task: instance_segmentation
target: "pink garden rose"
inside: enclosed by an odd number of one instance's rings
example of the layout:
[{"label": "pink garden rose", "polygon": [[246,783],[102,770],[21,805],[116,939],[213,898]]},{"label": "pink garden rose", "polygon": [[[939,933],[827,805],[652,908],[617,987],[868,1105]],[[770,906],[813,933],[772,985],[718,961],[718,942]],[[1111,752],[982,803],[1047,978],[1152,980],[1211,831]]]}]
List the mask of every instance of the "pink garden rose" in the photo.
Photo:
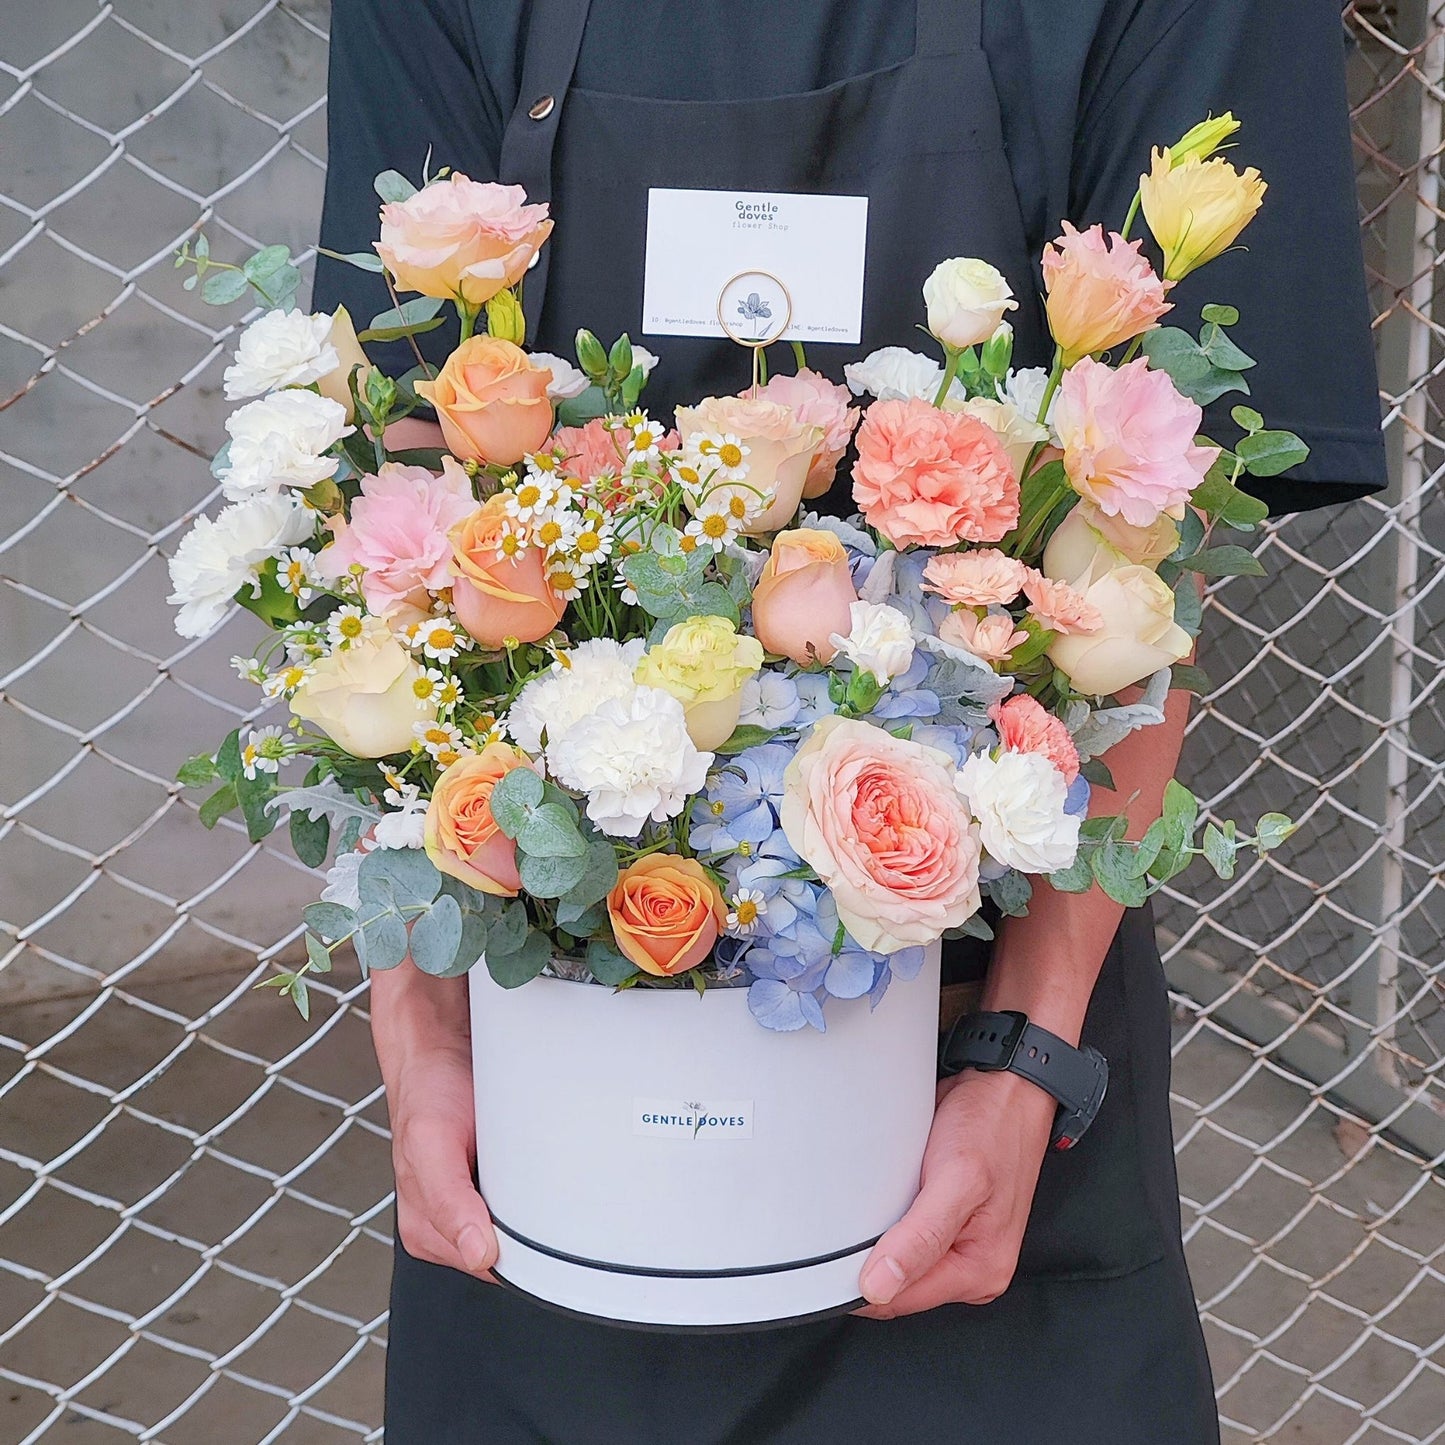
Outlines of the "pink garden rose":
[{"label": "pink garden rose", "polygon": [[480,306],[504,289],[517,283],[552,230],[547,204],[527,204],[523,187],[474,182],[459,172],[428,185],[404,201],[385,203],[381,209],[381,228],[376,250],[401,291],[415,291],[434,297],[463,299],[469,306]]},{"label": "pink garden rose", "polygon": [[1167,288],[1141,253],[1141,241],[1129,242],[1116,233],[1107,238],[1098,224],[1081,233],[1065,220],[1061,237],[1043,248],[1042,269],[1047,295],[1046,307],[1050,329],[1062,352],[1066,367],[1083,357],[1110,349],[1154,327],[1162,315],[1173,307],[1166,299]]},{"label": "pink garden rose", "polygon": [[794,375],[776,374],[759,390],[759,395],[788,407],[801,423],[823,427],[822,443],[812,462],[802,493],[805,500],[822,495],[831,487],[837,468],[859,419],[860,408],[849,408],[850,394],[847,388],[836,384],[811,369],[804,368]]},{"label": "pink garden rose", "polygon": [[939,554],[929,561],[924,570],[923,590],[935,593],[953,604],[971,607],[1010,603],[1019,596],[1031,571],[1025,564],[994,548],[985,548],[967,552]]},{"label": "pink garden rose", "polygon": [[874,402],[868,409],[858,434],[858,460],[853,468],[854,498],[867,521],[898,547],[913,544],[944,548],[960,541],[991,542],[999,540],[1018,522],[1019,486],[1007,454],[994,431],[971,414],[943,412],[922,399]]},{"label": "pink garden rose", "polygon": [[1118,515],[1135,527],[1150,527],[1162,513],[1182,517],[1184,506],[1220,453],[1217,447],[1196,445],[1194,439],[1203,418],[1200,406],[1179,394],[1166,372],[1153,370],[1142,357],[1117,370],[1086,357],[1065,372],[1052,419],[1064,449],[1064,465],[1073,488],[1106,515]]},{"label": "pink garden rose", "polygon": [[953,765],[941,751],[893,736],[866,722],[828,716],[818,721],[786,770],[780,821],[789,842],[832,892],[842,924],[862,948],[886,954],[936,941],[945,930],[960,925],[979,909],[979,837],[966,805],[955,790]]},{"label": "pink garden rose", "polygon": [[1080,772],[1080,761],[1077,749],[1064,723],[1028,694],[1018,694],[990,708],[989,715],[999,734],[1001,745],[1005,750],[1043,754],[1063,775],[1066,783],[1072,784]]},{"label": "pink garden rose", "polygon": [[333,541],[318,554],[317,568],[325,578],[340,579],[358,564],[364,571],[359,583],[369,611],[384,617],[406,604],[428,611],[431,600],[425,594],[450,585],[452,547],[447,531],[475,509],[470,480],[452,457],[445,457],[441,477],[419,467],[386,462],[374,476],[363,476],[360,495],[352,501],[350,521],[338,516],[332,521]]}]

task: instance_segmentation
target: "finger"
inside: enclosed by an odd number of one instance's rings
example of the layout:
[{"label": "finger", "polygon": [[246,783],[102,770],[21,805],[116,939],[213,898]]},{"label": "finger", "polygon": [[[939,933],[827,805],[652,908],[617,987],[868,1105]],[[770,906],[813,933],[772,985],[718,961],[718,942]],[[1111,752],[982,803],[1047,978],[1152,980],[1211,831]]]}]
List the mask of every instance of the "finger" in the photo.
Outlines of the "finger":
[{"label": "finger", "polygon": [[948,1168],[930,1171],[915,1202],[901,1221],[886,1232],[874,1247],[860,1274],[860,1291],[871,1304],[885,1305],[928,1272],[950,1249],[975,1209],[984,1201],[988,1190],[981,1172],[959,1160]]},{"label": "finger", "polygon": [[472,1179],[469,1149],[460,1137],[440,1138],[418,1128],[408,1140],[408,1172],[419,1188],[421,1212],[428,1223],[454,1249],[465,1270],[480,1275],[496,1263],[498,1247],[488,1211]]},{"label": "finger", "polygon": [[921,1278],[904,1288],[886,1304],[870,1306],[855,1313],[876,1320],[885,1320],[935,1309],[944,1304],[985,1305],[1003,1294],[1011,1281],[1017,1254],[1005,1259],[996,1249],[972,1248],[966,1245],[952,1250]]},{"label": "finger", "polygon": [[402,1245],[412,1258],[462,1272],[472,1272],[482,1282],[497,1284],[496,1276],[490,1270],[478,1272],[470,1271],[455,1246],[414,1211],[398,1211],[398,1232]]}]

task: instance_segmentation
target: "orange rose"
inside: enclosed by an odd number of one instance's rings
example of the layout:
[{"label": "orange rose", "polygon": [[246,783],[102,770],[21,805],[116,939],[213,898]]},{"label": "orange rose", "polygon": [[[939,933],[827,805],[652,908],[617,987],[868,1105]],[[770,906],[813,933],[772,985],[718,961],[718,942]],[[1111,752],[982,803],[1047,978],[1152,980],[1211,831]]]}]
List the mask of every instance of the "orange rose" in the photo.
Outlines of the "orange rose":
[{"label": "orange rose", "polygon": [[753,632],[768,650],[806,666],[813,658],[828,663],[837,651],[829,639],[834,632],[847,635],[850,629],[850,607],[858,598],[852,580],[848,554],[834,533],[819,529],[803,528],[779,532],[753,591]]},{"label": "orange rose", "polygon": [[514,768],[535,766],[526,754],[506,743],[489,743],[479,754],[464,755],[439,774],[425,820],[424,845],[427,856],[440,871],[487,894],[515,898],[520,888],[514,841],[501,832],[491,814],[490,797],[497,782]]},{"label": "orange rose", "polygon": [[552,429],[553,411],[547,392],[551,371],[535,364],[516,344],[486,335],[470,337],[451,354],[435,380],[416,382],[415,391],[435,407],[447,446],[461,461],[481,461],[509,467],[542,446]]},{"label": "orange rose", "polygon": [[547,578],[542,548],[532,546],[515,558],[506,556],[501,549],[504,525],[509,521],[501,496],[494,496],[447,532],[452,544],[453,603],[458,619],[473,638],[487,647],[502,647],[508,639],[529,643],[543,638],[557,626],[567,605]]},{"label": "orange rose", "polygon": [[606,903],[619,950],[637,967],[654,976],[673,976],[695,967],[707,958],[727,918],[726,906],[720,890],[697,860],[656,853],[642,856],[622,872]]}]

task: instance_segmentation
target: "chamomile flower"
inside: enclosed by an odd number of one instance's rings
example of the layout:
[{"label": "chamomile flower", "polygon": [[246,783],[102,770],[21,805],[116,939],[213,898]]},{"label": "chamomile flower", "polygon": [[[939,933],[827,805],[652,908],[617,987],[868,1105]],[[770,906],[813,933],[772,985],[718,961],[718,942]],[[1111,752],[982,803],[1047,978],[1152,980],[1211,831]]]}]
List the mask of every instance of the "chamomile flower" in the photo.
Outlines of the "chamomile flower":
[{"label": "chamomile flower", "polygon": [[570,550],[574,539],[581,525],[577,514],[569,509],[552,507],[534,519],[532,525],[532,540],[550,556]]},{"label": "chamomile flower", "polygon": [[241,750],[241,759],[244,775],[247,780],[255,780],[258,772],[278,773],[281,762],[286,761],[285,747],[296,740],[278,726],[269,726],[258,730],[250,730],[246,742]]},{"label": "chamomile flower", "polygon": [[333,650],[342,649],[363,638],[368,630],[368,619],[358,605],[346,604],[331,613],[327,620],[327,630],[328,642]]},{"label": "chamomile flower", "polygon": [[696,543],[709,545],[715,550],[720,550],[737,540],[739,520],[731,515],[724,498],[717,504],[710,497],[700,505],[698,510],[685,529],[684,535],[695,539]]},{"label": "chamomile flower", "polygon": [[565,601],[575,600],[589,585],[589,580],[584,569],[572,562],[562,560],[548,570],[548,579],[553,590]]},{"label": "chamomile flower", "polygon": [[413,725],[413,733],[424,751],[444,767],[449,765],[469,750],[465,736],[457,726],[439,720],[418,722]]},{"label": "chamomile flower", "polygon": [[772,491],[756,492],[744,484],[725,484],[709,488],[698,513],[710,508],[725,512],[739,529],[749,521],[761,515],[773,501]]},{"label": "chamomile flower", "polygon": [[748,469],[747,459],[751,449],[732,433],[720,434],[700,433],[689,439],[686,457],[700,473],[714,482],[741,481],[746,477]]},{"label": "chamomile flower", "polygon": [[631,606],[638,606],[638,597],[635,589],[623,573],[618,572],[614,575],[612,584],[624,605]]},{"label": "chamomile flower", "polygon": [[300,623],[285,629],[283,634],[288,661],[295,663],[306,663],[319,657],[328,650],[326,626],[316,623]]},{"label": "chamomile flower", "polygon": [[411,689],[418,709],[436,711],[440,706],[439,695],[443,684],[447,681],[446,674],[437,668],[429,668],[416,674],[411,684]]},{"label": "chamomile flower", "polygon": [[736,892],[730,902],[725,926],[728,934],[737,937],[748,937],[757,930],[760,920],[767,910],[766,896],[757,889],[743,888]]},{"label": "chamomile flower", "polygon": [[562,462],[556,451],[540,451],[524,457],[524,466],[529,478],[534,482],[553,484],[560,473]]},{"label": "chamomile flower", "polygon": [[571,558],[584,568],[591,568],[601,563],[611,554],[613,540],[611,529],[604,521],[589,512],[582,518],[582,524],[572,540],[569,552]]},{"label": "chamomile flower", "polygon": [[435,615],[407,630],[415,636],[410,639],[428,658],[444,664],[453,661],[459,652],[472,647],[472,639],[447,615]]},{"label": "chamomile flower", "polygon": [[683,457],[679,457],[670,461],[668,468],[671,477],[688,495],[697,496],[704,490],[706,484],[697,464]]},{"label": "chamomile flower", "polygon": [[521,522],[531,521],[552,505],[555,495],[553,478],[544,473],[538,473],[520,481],[515,490],[505,495],[504,506],[508,516]]},{"label": "chamomile flower", "polygon": [[244,657],[237,655],[230,659],[231,665],[241,679],[259,685],[264,685],[266,678],[265,666],[255,657]]},{"label": "chamomile flower", "polygon": [[438,684],[436,692],[436,703],[439,711],[449,711],[455,708],[465,700],[465,695],[456,677],[452,675],[444,675]]},{"label": "chamomile flower", "polygon": [[276,576],[278,584],[295,598],[303,608],[311,601],[321,583],[316,568],[316,554],[302,547],[291,547],[277,559]]},{"label": "chamomile flower", "polygon": [[637,411],[624,418],[630,437],[625,438],[628,445],[627,462],[629,466],[654,460],[659,456],[660,446],[664,433],[662,428],[653,423],[645,411]]},{"label": "chamomile flower", "polygon": [[274,699],[283,696],[289,696],[311,674],[311,668],[299,662],[292,662],[287,666],[264,678],[260,684],[266,697]]}]

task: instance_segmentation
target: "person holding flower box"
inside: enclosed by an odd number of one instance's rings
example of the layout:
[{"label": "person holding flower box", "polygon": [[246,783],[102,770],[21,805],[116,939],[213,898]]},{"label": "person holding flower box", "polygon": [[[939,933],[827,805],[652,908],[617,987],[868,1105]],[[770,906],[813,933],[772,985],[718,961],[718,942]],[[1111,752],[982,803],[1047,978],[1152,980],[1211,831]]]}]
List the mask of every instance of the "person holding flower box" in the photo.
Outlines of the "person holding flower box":
[{"label": "person holding flower box", "polygon": [[[563,354],[582,323],[614,335],[637,328],[647,186],[862,192],[871,199],[862,361],[846,368],[853,392],[874,397],[859,432],[852,501],[839,485],[818,509],[861,514],[890,547],[871,557],[791,504],[817,492],[821,455],[843,446],[842,348],[816,347],[808,388],[831,407],[776,387],[697,427],[772,458],[766,518],[742,495],[717,498],[718,537],[781,531],[750,594],[757,641],[801,670],[738,679],[739,715],[788,729],[834,708],[907,710],[938,653],[906,658],[876,607],[934,609],[929,645],[999,674],[1050,660],[1083,694],[1115,694],[1187,657],[1193,641],[1159,572],[1195,527],[1188,505],[1215,472],[1220,441],[1251,453],[1229,415],[1247,370],[1252,403],[1308,442],[1310,460],[1278,478],[1264,461],[1245,485],[1280,511],[1362,496],[1384,482],[1346,133],[1337,6],[1228,0],[882,4],[694,5],[339,1],[334,8],[330,173],[323,241],[337,253],[369,247],[376,222],[365,196],[374,171],[414,172],[427,147],[475,180],[445,179],[383,219],[382,257],[400,288],[454,294],[472,317],[524,275],[523,304],[536,346]],[[861,1276],[866,1315],[710,1340],[639,1336],[546,1315],[485,1281],[496,1243],[474,1181],[464,985],[424,978],[409,964],[374,976],[374,1021],[396,1139],[399,1234],[388,1369],[388,1437],[394,1441],[737,1442],[952,1439],[1206,1444],[1218,1430],[1179,1237],[1167,1104],[1168,1010],[1149,914],[1096,888],[1034,889],[1026,918],[988,909],[998,937],[949,944],[949,977],[1110,1060],[1112,1092],[1077,1150],[1048,1152],[1056,1100],[1018,1074],[964,1069],[942,1084],[917,1206],[879,1241]],[[996,747],[962,759],[925,742],[929,713],[905,741],[826,714],[786,767],[766,754],[706,790],[698,825],[747,862],[731,900],[678,864],[635,866],[605,896],[615,940],[646,973],[682,970],[747,910],[797,891],[793,855],[831,887],[840,931],[862,949],[902,946],[970,914],[982,860],[1048,873],[1084,823],[1064,809],[1082,761],[1068,728],[1022,691],[988,705]],[[559,676],[514,711],[513,741],[535,758],[528,708],[561,733],[551,773],[593,797],[598,827],[633,826],[703,787],[713,731],[685,709],[733,705],[657,658],[649,686],[599,640],[592,677],[608,726],[557,723],[581,703]],[[430,387],[450,448],[528,449],[543,393],[495,333]],[[1171,691],[1160,724],[1114,743],[1087,810],[1125,817],[1136,841],[1160,814],[1184,729],[1186,694]],[[438,806],[426,852],[506,883],[508,861],[476,800],[533,785],[495,754]],[[655,416],[726,390],[737,364],[724,343],[669,343],[647,395]],[[479,556],[475,522],[454,534],[463,588],[544,622],[552,598],[500,579],[501,516]],[[388,304],[378,278],[321,262],[316,300],[362,315]],[[870,695],[833,704],[806,669],[867,656]],[[791,857],[773,861],[743,835],[772,796]],[[618,773],[600,738],[632,738],[628,795],[601,802],[593,780]],[[945,365],[906,349],[921,293]],[[1006,317],[1017,366],[978,386]],[[805,1010],[776,949],[765,997]],[[1249,125],[1240,168],[1222,154],[1231,108]],[[515,203],[468,203],[472,183],[519,185]],[[1228,251],[1263,197],[1259,171],[1272,188],[1244,255]],[[437,329],[412,338],[440,366],[453,340]],[[1158,255],[1129,239],[1136,196]],[[413,359],[399,342],[372,357],[399,375]],[[649,753],[666,748],[672,774],[648,773]]]}]

